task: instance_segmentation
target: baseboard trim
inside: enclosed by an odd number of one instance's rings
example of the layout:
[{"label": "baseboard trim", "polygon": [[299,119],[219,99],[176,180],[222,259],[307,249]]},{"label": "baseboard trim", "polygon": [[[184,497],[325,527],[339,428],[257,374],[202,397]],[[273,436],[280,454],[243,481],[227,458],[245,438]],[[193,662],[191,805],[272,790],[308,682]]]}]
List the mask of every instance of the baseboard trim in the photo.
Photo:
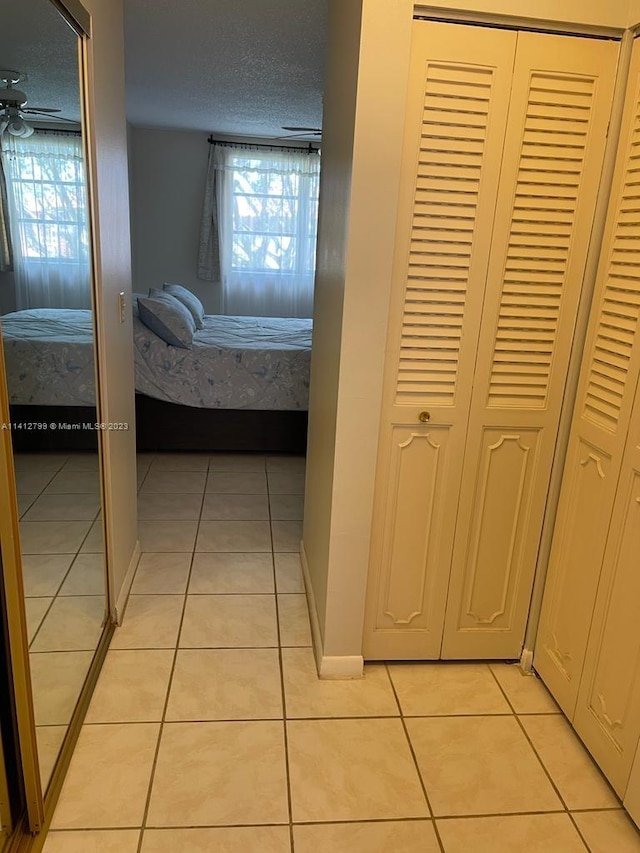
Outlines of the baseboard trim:
[{"label": "baseboard trim", "polygon": [[314,592],[311,580],[304,542],[300,542],[300,556],[306,595],[310,618],[313,650],[318,674],[321,679],[354,679],[363,677],[364,671],[364,659],[362,655],[350,656],[325,656],[323,652],[323,640]]},{"label": "baseboard trim", "polygon": [[112,611],[112,618],[115,625],[120,626],[122,623],[135,573],[141,554],[140,541],[136,541],[135,545],[125,577],[119,594]]}]

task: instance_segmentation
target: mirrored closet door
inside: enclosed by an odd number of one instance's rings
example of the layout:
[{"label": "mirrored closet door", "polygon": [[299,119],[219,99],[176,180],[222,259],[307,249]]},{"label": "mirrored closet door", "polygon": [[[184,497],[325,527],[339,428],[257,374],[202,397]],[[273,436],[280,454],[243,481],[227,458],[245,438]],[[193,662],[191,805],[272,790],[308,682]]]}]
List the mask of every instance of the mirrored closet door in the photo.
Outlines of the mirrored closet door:
[{"label": "mirrored closet door", "polygon": [[46,790],[107,622],[107,604],[98,421],[90,225],[79,55],[80,38],[51,0],[1,1],[2,29],[0,52],[0,145],[2,164],[0,235],[0,314],[19,514],[22,574],[38,759],[42,790]]}]

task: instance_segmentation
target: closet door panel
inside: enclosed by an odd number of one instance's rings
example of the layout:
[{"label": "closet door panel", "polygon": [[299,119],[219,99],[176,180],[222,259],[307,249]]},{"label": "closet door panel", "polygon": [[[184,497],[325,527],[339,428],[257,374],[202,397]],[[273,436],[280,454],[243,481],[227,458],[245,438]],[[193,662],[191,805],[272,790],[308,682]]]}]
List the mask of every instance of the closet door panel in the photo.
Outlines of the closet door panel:
[{"label": "closet door panel", "polygon": [[633,54],[621,134],[620,153],[614,178],[592,312],[565,467],[534,660],[534,665],[568,717],[573,718],[609,528],[640,365],[640,180],[640,53],[636,43]]},{"label": "closet door panel", "polygon": [[640,595],[640,398],[631,426],[630,439],[622,465],[622,474],[617,492],[589,638],[574,720],[575,727],[619,795],[624,795],[640,734],[640,628],[638,624],[638,605]]},{"label": "closet door panel", "polygon": [[[615,43],[574,37],[519,32],[506,139],[478,349],[444,637],[442,657],[520,657],[563,397],[605,145],[615,78],[618,47]],[[480,612],[468,605],[479,596],[501,607]],[[488,470],[485,461],[492,437],[503,442],[493,453],[495,461]],[[507,447],[514,456],[512,465],[499,466],[496,461],[507,458]],[[494,521],[504,518],[502,530]],[[496,475],[486,477],[493,466]]]},{"label": "closet door panel", "polygon": [[[511,32],[419,21],[414,24],[392,292],[375,501],[363,652],[367,658],[435,658],[439,657],[461,471],[509,99],[516,35]],[[390,607],[389,591],[404,604],[397,612]]]}]

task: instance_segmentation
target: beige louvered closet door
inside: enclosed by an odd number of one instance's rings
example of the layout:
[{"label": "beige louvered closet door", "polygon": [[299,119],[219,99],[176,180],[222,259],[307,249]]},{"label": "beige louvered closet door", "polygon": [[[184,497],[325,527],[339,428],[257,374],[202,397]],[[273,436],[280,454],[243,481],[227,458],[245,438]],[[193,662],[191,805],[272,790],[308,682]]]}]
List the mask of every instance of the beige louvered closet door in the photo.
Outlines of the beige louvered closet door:
[{"label": "beige louvered closet door", "polygon": [[516,657],[521,651],[550,472],[605,143],[618,51],[615,42],[415,21],[389,333],[363,651],[367,658]]},{"label": "beige louvered closet door", "polygon": [[516,33],[417,21],[414,26],[393,289],[390,320],[364,640],[364,655],[369,658],[435,658],[439,656],[462,464],[505,129],[516,40]]},{"label": "beige louvered closet door", "polygon": [[[637,464],[637,415],[622,478],[620,472],[640,366],[640,51],[636,43],[632,61],[617,168],[615,174],[590,329],[565,468],[534,661],[535,666],[568,716],[573,719],[599,583],[605,597],[599,604],[598,627],[591,641],[594,658],[588,673],[583,700],[606,730],[605,714],[620,731],[608,733],[614,738],[628,738],[627,726],[631,697],[621,682],[614,691],[610,675],[600,665],[606,650],[616,650],[630,669],[620,678],[630,687],[638,647],[626,646],[614,632],[625,626],[624,618],[637,625],[638,584],[639,530]],[[617,576],[622,589],[627,582],[632,600],[622,601],[617,594],[607,602],[606,584]],[[617,501],[602,581],[601,572],[616,493]]]},{"label": "beige louvered closet door", "polygon": [[442,653],[443,658],[514,658],[521,654],[549,481],[603,157],[614,86],[618,45],[612,42],[537,33],[519,33],[509,117],[473,389]]}]

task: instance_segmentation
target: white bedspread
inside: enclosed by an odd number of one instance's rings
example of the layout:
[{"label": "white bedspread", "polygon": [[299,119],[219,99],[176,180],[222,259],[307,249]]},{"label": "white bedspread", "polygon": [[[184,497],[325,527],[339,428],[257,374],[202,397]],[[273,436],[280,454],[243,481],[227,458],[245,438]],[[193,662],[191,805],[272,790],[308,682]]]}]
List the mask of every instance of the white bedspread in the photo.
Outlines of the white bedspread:
[{"label": "white bedspread", "polygon": [[[162,400],[199,408],[264,409],[306,409],[308,405],[309,370],[312,328],[310,320],[287,318],[263,318],[210,315],[205,317],[203,329],[196,333],[190,350],[168,345],[141,323],[135,310],[133,320],[136,391]],[[5,315],[1,318],[11,403],[50,405],[92,405],[95,400],[91,311],[66,309],[32,309]]]}]

